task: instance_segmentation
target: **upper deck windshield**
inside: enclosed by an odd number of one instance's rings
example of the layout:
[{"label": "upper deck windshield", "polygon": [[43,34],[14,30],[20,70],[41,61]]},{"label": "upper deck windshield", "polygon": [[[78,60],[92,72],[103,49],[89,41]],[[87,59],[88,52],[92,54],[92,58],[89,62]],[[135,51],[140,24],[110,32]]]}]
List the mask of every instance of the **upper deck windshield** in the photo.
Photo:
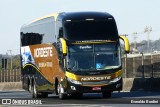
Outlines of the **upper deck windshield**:
[{"label": "upper deck windshield", "polygon": [[118,38],[118,33],[117,29],[116,24],[113,18],[107,18],[109,19],[99,20],[89,19],[77,21],[68,20],[64,22],[64,31],[65,35],[64,35],[67,40],[77,41],[80,40],[80,41],[83,40],[114,40]]},{"label": "upper deck windshield", "polygon": [[119,45],[116,45],[116,43],[108,43],[104,44],[98,44],[80,45],[69,45],[68,49],[69,51],[68,57],[67,60],[67,68],[71,71],[91,71],[100,70],[113,69],[117,68],[121,66],[120,53],[120,49]]}]

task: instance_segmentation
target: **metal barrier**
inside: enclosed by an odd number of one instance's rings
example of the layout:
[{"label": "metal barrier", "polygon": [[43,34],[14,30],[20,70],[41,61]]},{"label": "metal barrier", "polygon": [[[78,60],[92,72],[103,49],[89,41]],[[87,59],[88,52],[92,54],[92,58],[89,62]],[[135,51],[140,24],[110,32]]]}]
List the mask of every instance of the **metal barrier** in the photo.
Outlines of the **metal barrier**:
[{"label": "metal barrier", "polygon": [[123,62],[122,66],[124,73],[123,72],[123,77],[128,78],[160,78],[160,54],[156,54],[155,56],[155,54],[147,55],[140,54],[139,56],[133,57],[124,57],[122,60],[122,64]]},{"label": "metal barrier", "polygon": [[14,69],[12,70],[0,70],[0,82],[17,82],[21,81],[21,73],[20,69]]}]

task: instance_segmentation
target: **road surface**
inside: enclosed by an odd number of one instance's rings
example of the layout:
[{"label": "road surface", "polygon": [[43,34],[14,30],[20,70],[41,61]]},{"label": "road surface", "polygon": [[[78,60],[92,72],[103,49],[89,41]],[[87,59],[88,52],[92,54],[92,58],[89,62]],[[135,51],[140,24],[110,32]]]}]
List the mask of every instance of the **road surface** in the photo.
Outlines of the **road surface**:
[{"label": "road surface", "polygon": [[[108,107],[133,107],[137,106],[146,107],[159,107],[160,105],[160,92],[142,92],[144,91],[138,92],[116,92],[112,93],[112,98],[107,99],[102,97],[103,96],[99,93],[93,94],[84,94],[82,98],[77,99],[73,98],[70,98],[63,100],[58,99],[58,96],[57,96],[50,94],[48,98],[34,99],[31,98],[31,94],[29,92],[25,91],[0,91],[0,103],[2,103],[2,100],[9,99],[16,101],[28,101],[32,100],[35,101],[40,101],[40,104],[35,105],[38,106],[46,106],[63,107],[63,106],[70,107]],[[25,104],[20,106],[36,106],[34,105],[29,105],[22,103]],[[0,107],[3,106],[5,105],[0,105]],[[11,106],[10,104],[9,106]]]}]

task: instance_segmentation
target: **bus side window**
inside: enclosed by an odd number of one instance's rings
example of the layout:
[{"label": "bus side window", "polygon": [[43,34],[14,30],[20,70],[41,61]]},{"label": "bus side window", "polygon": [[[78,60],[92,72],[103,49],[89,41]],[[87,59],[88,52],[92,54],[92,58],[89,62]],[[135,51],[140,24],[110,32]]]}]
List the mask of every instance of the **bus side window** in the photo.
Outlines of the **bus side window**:
[{"label": "bus side window", "polygon": [[25,34],[21,33],[21,44],[22,46],[33,45],[42,43],[43,35],[44,34],[32,33],[27,33]]}]

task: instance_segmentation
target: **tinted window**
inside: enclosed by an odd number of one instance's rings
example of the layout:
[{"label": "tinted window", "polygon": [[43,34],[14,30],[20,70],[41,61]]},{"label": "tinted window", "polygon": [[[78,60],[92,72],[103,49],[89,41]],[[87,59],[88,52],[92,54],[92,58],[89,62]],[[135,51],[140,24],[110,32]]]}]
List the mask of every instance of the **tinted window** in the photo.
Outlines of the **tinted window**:
[{"label": "tinted window", "polygon": [[42,20],[40,20],[36,22],[35,22],[23,27],[21,30],[22,33],[23,31],[23,36],[21,38],[22,44],[23,44],[27,45],[26,44],[30,45],[32,44],[47,43],[54,43],[56,41],[55,34],[55,24],[54,17],[49,17],[51,18],[46,18]]},{"label": "tinted window", "polygon": [[37,33],[25,33],[27,34],[22,34],[21,37],[21,42],[22,46],[32,45],[37,44],[41,44],[43,36],[44,35],[41,35]]},{"label": "tinted window", "polygon": [[114,20],[113,19],[107,20],[100,20],[84,21],[66,21],[64,25],[64,28],[66,39],[71,40],[109,40],[107,39],[111,40],[116,39],[118,38],[118,34],[116,25]]}]

